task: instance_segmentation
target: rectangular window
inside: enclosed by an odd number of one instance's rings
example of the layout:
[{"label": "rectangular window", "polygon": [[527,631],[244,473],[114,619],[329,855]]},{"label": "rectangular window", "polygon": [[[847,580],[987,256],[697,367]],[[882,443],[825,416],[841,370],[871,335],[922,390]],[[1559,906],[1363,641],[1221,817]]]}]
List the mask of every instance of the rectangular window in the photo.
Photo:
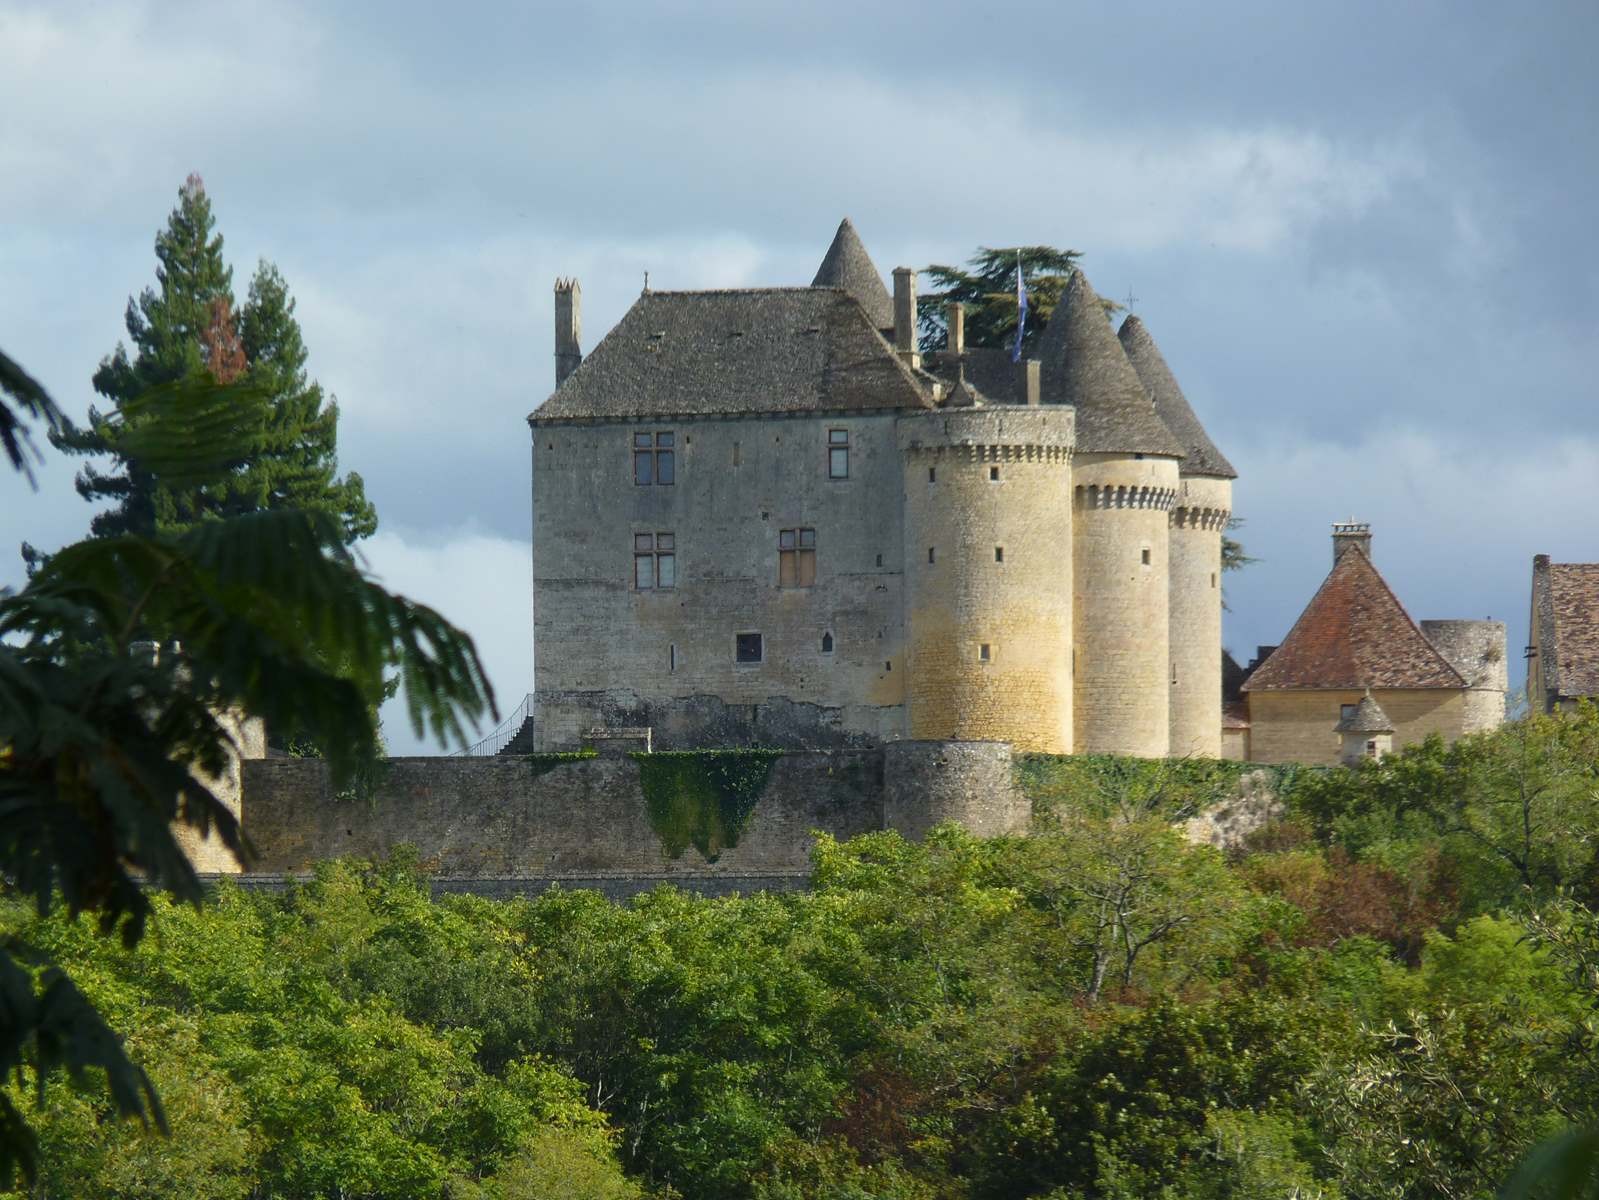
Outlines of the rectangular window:
[{"label": "rectangular window", "polygon": [[935,563],[935,547],[929,547],[928,550],[927,560],[930,565]]},{"label": "rectangular window", "polygon": [[1141,550],[1141,564],[1147,566],[1151,566],[1151,551],[1148,547]]},{"label": "rectangular window", "polygon": [[759,664],[763,658],[763,643],[762,634],[756,633],[740,633],[735,635],[735,661],[741,664]]},{"label": "rectangular window", "polygon": [[1356,704],[1340,704],[1340,720],[1345,721],[1353,718],[1358,707]]},{"label": "rectangular window", "polygon": [[675,481],[674,434],[669,431],[635,432],[633,436],[633,467],[634,481],[636,486],[661,485],[672,485]]},{"label": "rectangular window", "polygon": [[1003,563],[1004,559],[1004,552],[1003,547],[995,546],[994,557],[996,563]]},{"label": "rectangular window", "polygon": [[992,657],[990,644],[985,643],[980,645],[979,650],[979,660],[983,662],[990,662]]},{"label": "rectangular window", "polygon": [[829,429],[828,434],[828,471],[830,479],[846,479],[849,475],[849,432],[844,429]]},{"label": "rectangular window", "polygon": [[989,471],[989,480],[997,482],[1000,478],[1000,468],[997,466],[990,466]]},{"label": "rectangular window", "polygon": [[636,533],[633,539],[634,563],[634,585],[637,590],[669,589],[675,587],[675,535],[668,532],[656,533]]},{"label": "rectangular window", "polygon": [[816,573],[816,534],[814,528],[781,529],[779,537],[779,586],[784,587],[810,587],[814,585]]},{"label": "rectangular window", "polygon": [[931,484],[936,482],[936,468],[932,467],[928,467],[928,482]]}]

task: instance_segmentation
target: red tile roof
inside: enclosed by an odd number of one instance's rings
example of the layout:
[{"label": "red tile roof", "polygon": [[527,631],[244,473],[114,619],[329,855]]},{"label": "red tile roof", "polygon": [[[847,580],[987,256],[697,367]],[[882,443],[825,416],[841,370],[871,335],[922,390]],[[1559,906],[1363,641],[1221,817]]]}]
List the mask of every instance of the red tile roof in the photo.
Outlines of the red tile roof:
[{"label": "red tile roof", "polygon": [[1288,689],[1390,689],[1465,688],[1466,681],[1424,636],[1362,550],[1357,545],[1344,551],[1281,645],[1250,676],[1242,689],[1249,692]]}]

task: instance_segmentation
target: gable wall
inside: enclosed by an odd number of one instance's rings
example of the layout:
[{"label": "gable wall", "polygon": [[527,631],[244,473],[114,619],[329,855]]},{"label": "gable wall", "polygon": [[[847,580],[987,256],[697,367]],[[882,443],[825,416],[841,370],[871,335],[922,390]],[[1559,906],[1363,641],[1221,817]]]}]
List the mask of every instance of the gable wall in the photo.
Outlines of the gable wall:
[{"label": "gable wall", "polygon": [[[755,741],[771,745],[820,745],[883,740],[903,734],[902,486],[893,412],[871,415],[770,417],[534,426],[534,611],[538,749],[570,746],[592,725],[650,724],[659,749]],[[633,533],[670,531],[675,535],[677,584],[672,590],[643,592],[633,589]],[[632,433],[670,429],[676,436],[675,482],[671,487],[633,484]],[[779,588],[779,530],[816,529],[816,583],[810,588]],[[828,478],[828,430],[850,431],[850,478]],[[738,632],[761,632],[765,659],[757,666],[735,664],[734,639]],[[832,632],[833,653],[822,651],[822,635]]]},{"label": "gable wall", "polygon": [[[1286,691],[1281,689],[1247,692],[1250,718],[1249,753],[1251,760],[1264,763],[1296,762],[1317,765],[1337,765],[1340,760],[1341,735],[1333,729],[1340,719],[1340,705],[1358,703],[1364,694],[1363,690]],[[1397,690],[1373,689],[1373,697],[1395,726],[1394,749],[1415,743],[1436,732],[1450,741],[1464,733],[1467,714],[1464,689],[1431,689]]]}]

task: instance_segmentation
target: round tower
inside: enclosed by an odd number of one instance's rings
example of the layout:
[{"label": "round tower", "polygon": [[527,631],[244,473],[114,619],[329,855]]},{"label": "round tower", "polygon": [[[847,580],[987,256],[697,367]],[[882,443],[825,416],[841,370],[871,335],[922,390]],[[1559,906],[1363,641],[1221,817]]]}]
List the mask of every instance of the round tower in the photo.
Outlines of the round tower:
[{"label": "round tower", "polygon": [[1078,453],[1074,466],[1073,554],[1074,558],[1075,748],[1078,753],[1110,753],[1164,758],[1169,753],[1169,517],[1180,486],[1175,457]]},{"label": "round tower", "polygon": [[1072,695],[1070,652],[1072,629],[1072,412],[1034,407],[971,407],[902,417],[898,433],[905,480],[905,597],[908,638],[908,736],[912,738],[1010,742],[1019,750],[1065,753],[1072,749]]},{"label": "round tower", "polygon": [[1041,338],[1042,392],[1046,404],[1068,404],[1076,408],[1073,512],[1074,750],[1163,758],[1169,749],[1169,518],[1178,490],[1182,445],[1162,421],[1111,327],[1104,305],[1079,270],[1069,280]]},{"label": "round tower", "polygon": [[1211,441],[1141,319],[1129,315],[1118,334],[1123,350],[1149,395],[1160,418],[1183,446],[1179,492],[1170,514],[1169,616],[1169,753],[1174,756],[1220,757],[1222,712],[1221,645],[1221,543],[1231,514],[1233,467]]}]

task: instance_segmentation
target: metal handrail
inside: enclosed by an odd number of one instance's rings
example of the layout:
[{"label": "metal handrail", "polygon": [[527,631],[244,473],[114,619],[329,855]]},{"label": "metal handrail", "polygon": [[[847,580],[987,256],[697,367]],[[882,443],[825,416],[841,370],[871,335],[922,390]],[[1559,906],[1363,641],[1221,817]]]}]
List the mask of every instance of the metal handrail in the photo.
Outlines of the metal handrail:
[{"label": "metal handrail", "polygon": [[480,741],[469,747],[452,752],[452,756],[494,756],[515,738],[531,714],[534,696],[529,693],[515,712],[511,714],[493,731]]}]

